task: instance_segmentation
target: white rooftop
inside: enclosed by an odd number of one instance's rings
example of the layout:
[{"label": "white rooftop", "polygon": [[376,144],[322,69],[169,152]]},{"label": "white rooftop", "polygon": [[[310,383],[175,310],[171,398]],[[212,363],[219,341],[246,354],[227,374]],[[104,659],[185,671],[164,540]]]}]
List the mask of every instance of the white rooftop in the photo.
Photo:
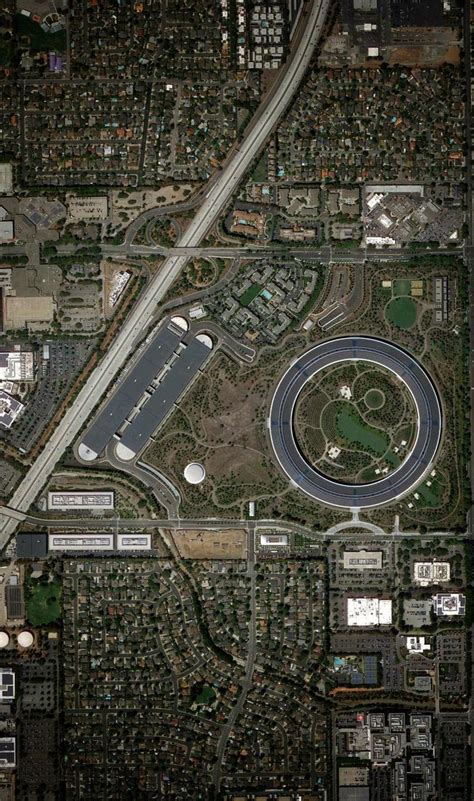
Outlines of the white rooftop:
[{"label": "white rooftop", "polygon": [[459,593],[439,593],[433,597],[434,610],[437,615],[446,616],[459,616],[465,614],[465,610],[466,600],[465,596]]},{"label": "white rooftop", "polygon": [[422,653],[425,651],[429,651],[431,647],[424,636],[406,636],[406,644],[407,650],[411,653]]},{"label": "white rooftop", "polygon": [[205,479],[206,473],[204,466],[200,463],[192,462],[186,466],[183,474],[186,481],[191,484],[199,484]]},{"label": "white rooftop", "polygon": [[361,626],[368,627],[373,626],[390,625],[392,622],[392,601],[388,599],[382,599],[371,597],[362,597],[358,598],[347,598],[347,624],[350,626]]},{"label": "white rooftop", "polygon": [[450,562],[434,562],[415,562],[413,569],[413,578],[414,582],[422,586],[426,586],[430,584],[435,584],[443,582],[448,582],[450,579]]}]

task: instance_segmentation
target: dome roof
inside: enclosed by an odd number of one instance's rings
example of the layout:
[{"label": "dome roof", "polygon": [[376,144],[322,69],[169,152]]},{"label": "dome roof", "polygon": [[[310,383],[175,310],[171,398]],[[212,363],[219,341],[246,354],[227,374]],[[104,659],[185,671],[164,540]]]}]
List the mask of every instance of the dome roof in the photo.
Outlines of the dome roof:
[{"label": "dome roof", "polygon": [[34,639],[32,633],[28,631],[23,631],[18,634],[17,639],[18,643],[21,647],[26,648],[30,647],[33,643]]},{"label": "dome roof", "polygon": [[187,331],[189,330],[189,324],[187,320],[182,316],[174,316],[171,318],[171,322],[173,323],[179,328],[186,332]]},{"label": "dome roof", "polygon": [[187,465],[184,471],[184,477],[187,482],[191,484],[199,484],[205,479],[206,473],[204,466],[200,463],[192,462]]}]

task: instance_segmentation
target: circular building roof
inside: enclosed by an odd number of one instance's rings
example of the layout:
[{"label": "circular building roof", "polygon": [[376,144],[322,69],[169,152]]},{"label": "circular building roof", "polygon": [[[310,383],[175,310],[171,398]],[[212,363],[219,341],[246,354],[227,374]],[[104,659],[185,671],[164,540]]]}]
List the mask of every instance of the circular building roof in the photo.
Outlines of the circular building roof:
[{"label": "circular building roof", "polygon": [[28,631],[23,631],[18,634],[17,639],[18,643],[21,647],[26,648],[30,647],[33,643],[34,639],[32,634]]},{"label": "circular building roof", "polygon": [[8,646],[10,638],[6,631],[0,631],[0,648],[4,648]]},{"label": "circular building roof", "polygon": [[[432,469],[441,439],[443,423],[442,409],[436,387],[423,366],[405,349],[386,340],[362,335],[339,337],[316,344],[293,360],[279,381],[274,394],[267,423],[274,454],[282,470],[294,486],[315,500],[326,505],[353,510],[378,507],[398,500],[414,490]],[[335,364],[353,363],[358,361],[370,362],[390,371],[410,392],[416,407],[417,425],[416,439],[405,459],[389,474],[368,483],[350,484],[328,476],[311,463],[300,450],[295,432],[295,409],[304,388],[320,371]]]},{"label": "circular building roof", "polygon": [[204,466],[202,464],[193,462],[188,464],[185,469],[183,474],[186,481],[191,484],[199,484],[205,479],[206,473]]},{"label": "circular building roof", "polygon": [[173,323],[179,328],[186,332],[189,330],[189,324],[187,320],[182,316],[174,316],[171,318],[171,322]]}]

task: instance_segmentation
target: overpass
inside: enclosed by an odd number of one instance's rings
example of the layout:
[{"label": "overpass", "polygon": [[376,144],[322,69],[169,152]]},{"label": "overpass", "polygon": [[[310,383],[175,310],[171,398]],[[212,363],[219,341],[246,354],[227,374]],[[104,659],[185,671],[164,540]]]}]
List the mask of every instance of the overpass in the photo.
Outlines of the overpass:
[{"label": "overpass", "polygon": [[[93,371],[58,425],[41,453],[36,459],[11,498],[11,506],[21,512],[27,511],[47,480],[60,456],[75,438],[123,366],[133,353],[151,323],[157,305],[181,272],[189,257],[185,255],[168,257],[139,299],[98,366]],[[309,10],[304,30],[292,60],[281,81],[275,83],[269,95],[257,112],[254,123],[237,151],[216,179],[188,228],[177,243],[179,247],[196,247],[223,210],[275,126],[288,107],[311,61],[314,50],[322,34],[327,13],[330,7],[330,0],[314,0]],[[18,521],[4,517],[0,524],[0,548],[4,548]]]}]

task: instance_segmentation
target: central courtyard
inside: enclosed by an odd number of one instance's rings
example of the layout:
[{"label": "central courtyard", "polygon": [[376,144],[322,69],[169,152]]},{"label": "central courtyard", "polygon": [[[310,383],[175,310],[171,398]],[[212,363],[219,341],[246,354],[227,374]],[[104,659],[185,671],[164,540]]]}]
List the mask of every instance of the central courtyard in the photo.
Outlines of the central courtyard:
[{"label": "central courtyard", "polygon": [[406,384],[386,368],[361,360],[331,366],[319,372],[302,390],[295,408],[294,426],[298,446],[309,462],[324,474],[348,483],[367,483],[391,472],[401,464],[413,445],[417,426],[417,413],[413,398]]}]

